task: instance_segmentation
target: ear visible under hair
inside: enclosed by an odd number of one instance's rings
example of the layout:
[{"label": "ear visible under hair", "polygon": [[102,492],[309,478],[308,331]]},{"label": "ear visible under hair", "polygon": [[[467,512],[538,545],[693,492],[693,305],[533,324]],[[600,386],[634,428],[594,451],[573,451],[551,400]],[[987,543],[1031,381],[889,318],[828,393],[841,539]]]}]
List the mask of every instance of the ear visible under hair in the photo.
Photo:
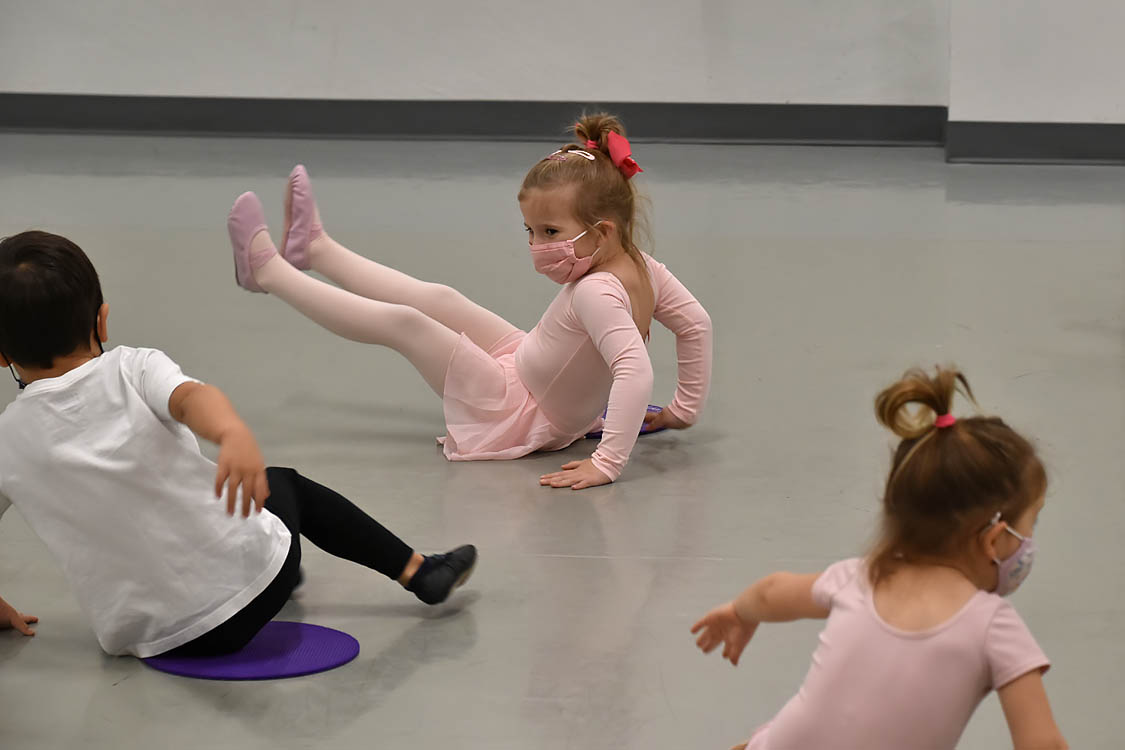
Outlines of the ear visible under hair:
[{"label": "ear visible under hair", "polygon": [[617,223],[611,219],[600,219],[590,229],[605,238],[614,234],[618,231]]},{"label": "ear visible under hair", "polygon": [[96,319],[95,326],[95,335],[99,343],[99,348],[103,342],[108,342],[108,323],[109,305],[103,302],[99,308]]}]

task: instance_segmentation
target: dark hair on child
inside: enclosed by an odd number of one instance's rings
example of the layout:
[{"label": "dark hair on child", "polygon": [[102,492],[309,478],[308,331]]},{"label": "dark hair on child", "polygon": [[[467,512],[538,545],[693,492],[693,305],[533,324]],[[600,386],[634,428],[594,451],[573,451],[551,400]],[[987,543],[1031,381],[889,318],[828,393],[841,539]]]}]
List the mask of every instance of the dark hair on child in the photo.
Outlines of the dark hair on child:
[{"label": "dark hair on child", "polygon": [[63,237],[41,231],[27,231],[0,240],[0,354],[17,364],[44,369],[52,367],[55,359],[88,345],[97,325],[97,315],[104,301],[97,272],[84,252],[74,243]]},{"label": "dark hair on child", "polygon": [[907,371],[901,380],[882,391],[874,402],[878,420],[902,439],[894,453],[884,495],[881,531],[867,558],[870,581],[877,584],[903,562],[947,559],[960,553],[997,512],[1011,524],[1046,493],[1047,473],[1032,444],[997,417],[975,416],[956,420],[952,426],[937,428],[935,418],[950,413],[956,390],[975,403],[968,381],[957,368],[938,368],[932,377],[919,368]]},{"label": "dark hair on child", "polygon": [[[621,245],[641,271],[641,278],[647,282],[649,278],[646,265],[637,242],[637,236],[643,233],[643,218],[638,208],[639,198],[634,184],[614,164],[609,154],[609,134],[626,135],[624,125],[617,117],[604,113],[582,115],[572,127],[577,142],[564,145],[560,150],[564,152],[582,150],[595,156],[593,163],[578,155],[563,159],[544,158],[534,165],[524,178],[518,197],[523,200],[528,190],[538,188],[546,189],[569,184],[577,185],[574,208],[576,217],[587,229],[592,229],[598,221],[608,219],[614,222]],[[585,145],[592,140],[596,145]]]}]

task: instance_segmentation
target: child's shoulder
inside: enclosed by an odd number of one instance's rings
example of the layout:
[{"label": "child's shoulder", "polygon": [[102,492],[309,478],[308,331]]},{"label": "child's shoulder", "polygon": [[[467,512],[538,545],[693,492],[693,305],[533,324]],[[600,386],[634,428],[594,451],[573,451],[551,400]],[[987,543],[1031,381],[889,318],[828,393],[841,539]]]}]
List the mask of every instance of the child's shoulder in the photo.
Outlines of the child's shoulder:
[{"label": "child's shoulder", "polygon": [[866,570],[866,560],[861,557],[854,557],[837,561],[826,568],[821,575],[822,578],[841,582],[846,584],[857,578],[861,578]]},{"label": "child's shoulder", "polygon": [[572,303],[583,305],[597,305],[602,301],[610,299],[627,302],[628,294],[624,284],[618,276],[611,271],[599,270],[587,274],[575,281],[570,287]]},{"label": "child's shoulder", "polygon": [[813,585],[812,593],[815,600],[822,606],[830,608],[832,600],[843,591],[852,585],[864,586],[866,582],[866,563],[863,558],[857,557],[839,561],[828,566],[818,577]]},{"label": "child's shoulder", "polygon": [[1022,625],[1023,621],[1015,607],[1008,599],[993,592],[979,590],[969,605],[976,610],[978,619],[987,622],[991,626],[996,625],[1003,628],[1016,623]]},{"label": "child's shoulder", "polygon": [[162,350],[150,347],[139,347],[117,346],[102,356],[114,355],[109,361],[116,361],[122,369],[143,369],[147,367],[160,365],[166,362],[172,362],[171,358]]}]

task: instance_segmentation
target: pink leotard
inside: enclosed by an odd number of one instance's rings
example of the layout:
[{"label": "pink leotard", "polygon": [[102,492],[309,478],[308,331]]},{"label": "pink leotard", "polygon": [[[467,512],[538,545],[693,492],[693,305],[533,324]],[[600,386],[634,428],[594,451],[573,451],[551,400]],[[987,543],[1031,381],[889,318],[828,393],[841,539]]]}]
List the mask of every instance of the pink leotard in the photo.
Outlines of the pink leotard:
[{"label": "pink leotard", "polygon": [[958,613],[940,625],[923,631],[903,631],[888,624],[877,614],[862,559],[849,559],[830,566],[813,585],[813,599],[831,611],[803,686],[769,724],[759,729],[749,741],[748,750],[806,750],[810,748],[833,748],[839,750],[953,750],[974,710],[991,689],[998,689],[1032,670],[1045,671],[1050,663],[1009,601],[979,590]]},{"label": "pink leotard", "polygon": [[[559,450],[601,424],[604,436],[591,458],[595,466],[613,480],[620,475],[635,443],[652,393],[653,373],[645,343],[633,319],[629,297],[621,281],[608,272],[595,272],[563,287],[531,333],[517,332],[486,353],[463,336],[452,358],[446,380],[444,406],[448,433],[444,443],[446,457],[452,460],[513,458],[539,450]],[[654,319],[675,333],[678,359],[678,386],[669,410],[687,424],[694,424],[707,398],[711,373],[711,320],[702,306],[664,265],[645,254],[655,297]]]}]

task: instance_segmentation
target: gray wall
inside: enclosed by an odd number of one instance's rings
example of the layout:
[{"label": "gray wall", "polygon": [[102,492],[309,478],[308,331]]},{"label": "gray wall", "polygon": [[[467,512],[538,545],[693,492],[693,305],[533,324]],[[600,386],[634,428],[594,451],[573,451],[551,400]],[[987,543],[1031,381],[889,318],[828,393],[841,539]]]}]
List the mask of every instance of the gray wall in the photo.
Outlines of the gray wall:
[{"label": "gray wall", "polygon": [[633,0],[576,0],[565,6],[543,0],[435,1],[423,3],[283,0],[199,0],[190,4],[174,0],[22,0],[5,4],[0,32],[0,92],[341,99],[502,100],[948,105],[953,121],[1125,123],[1124,44],[1125,4],[1119,0],[980,2],[976,0],[858,0],[842,5],[819,0],[766,3],[737,0],[694,0],[657,4]]},{"label": "gray wall", "polygon": [[0,32],[0,92],[362,99],[442,99],[945,105],[948,100],[949,0],[856,0],[843,6],[819,0],[761,3],[738,0],[683,0],[673,3],[579,0],[564,4],[535,0],[401,2],[344,0],[322,3],[288,0],[100,0],[19,0],[5,4]]},{"label": "gray wall", "polygon": [[1004,3],[975,0],[952,0],[952,28],[950,120],[1071,123],[1125,123],[1125,82],[1121,79],[1125,64],[1125,44],[1121,43],[1125,22],[1125,4],[1119,0],[1069,0],[1060,3],[1043,0]]}]

